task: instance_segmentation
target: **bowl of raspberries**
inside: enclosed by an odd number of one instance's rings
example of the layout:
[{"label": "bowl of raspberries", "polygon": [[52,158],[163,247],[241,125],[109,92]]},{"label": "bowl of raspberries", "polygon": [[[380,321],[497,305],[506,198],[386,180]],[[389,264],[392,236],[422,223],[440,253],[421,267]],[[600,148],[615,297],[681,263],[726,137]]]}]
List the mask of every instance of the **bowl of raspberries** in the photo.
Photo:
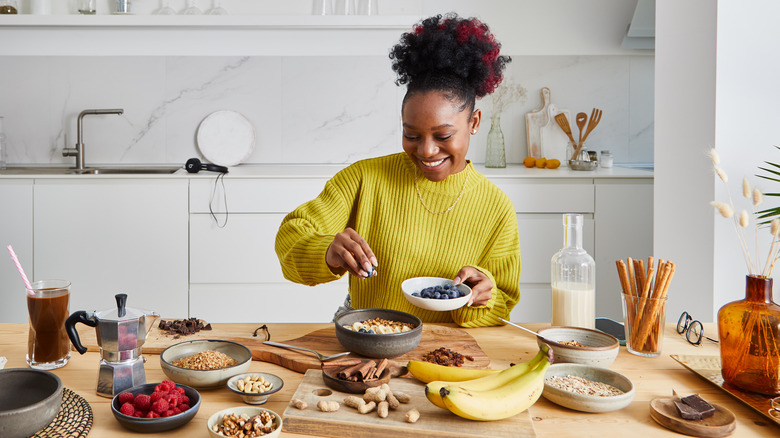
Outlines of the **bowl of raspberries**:
[{"label": "bowl of raspberries", "polygon": [[401,285],[404,297],[412,304],[420,308],[437,311],[447,311],[457,309],[466,305],[471,296],[472,291],[470,287],[464,284],[453,285],[451,279],[436,277],[415,277],[403,281]]},{"label": "bowl of raspberries", "polygon": [[201,396],[195,389],[167,380],[160,383],[152,383],[136,386],[118,394],[113,399],[111,405],[112,412],[121,425],[130,430],[138,432],[152,433],[175,429],[187,423],[196,415],[201,403]]}]

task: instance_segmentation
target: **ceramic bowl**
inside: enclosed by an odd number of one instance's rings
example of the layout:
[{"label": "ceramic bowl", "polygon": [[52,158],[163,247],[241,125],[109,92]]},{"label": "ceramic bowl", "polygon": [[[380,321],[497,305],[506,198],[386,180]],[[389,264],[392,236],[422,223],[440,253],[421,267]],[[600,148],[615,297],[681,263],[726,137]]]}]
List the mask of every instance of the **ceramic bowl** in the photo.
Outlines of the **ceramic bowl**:
[{"label": "ceramic bowl", "polygon": [[467,304],[472,292],[469,286],[461,283],[455,286],[457,290],[465,293],[466,295],[461,297],[449,299],[444,299],[424,298],[411,295],[414,293],[419,293],[427,287],[452,285],[452,280],[438,277],[415,277],[403,281],[401,285],[404,297],[412,304],[422,309],[438,311],[448,311],[460,308]]},{"label": "ceramic bowl", "polygon": [[[242,400],[246,403],[255,405],[264,404],[268,399],[270,395],[282,389],[284,382],[280,377],[272,374],[260,372],[250,372],[237,375],[230,378],[227,382],[227,387],[233,392],[241,396]],[[243,380],[247,377],[251,377],[252,376],[260,376],[267,382],[272,384],[271,390],[263,393],[247,393],[239,390],[237,385],[239,380]]]},{"label": "ceramic bowl", "polygon": [[[229,378],[247,371],[251,363],[252,355],[249,349],[242,345],[234,342],[221,340],[191,340],[172,345],[165,349],[160,355],[161,367],[166,376],[175,382],[198,388],[214,388],[223,387]],[[207,370],[188,369],[173,365],[173,362],[204,351],[217,351],[225,354],[236,360],[236,365],[219,369]]]},{"label": "ceramic bowl", "polygon": [[[174,429],[182,426],[187,423],[195,417],[201,405],[201,398],[199,393],[194,389],[188,386],[178,384],[175,386],[183,388],[185,395],[190,399],[190,409],[181,413],[167,417],[151,418],[141,418],[129,416],[120,412],[121,407],[118,400],[119,394],[114,397],[111,404],[111,409],[114,416],[123,427],[136,432],[149,433],[156,433]],[[160,383],[148,383],[123,391],[135,395],[142,394],[152,395],[156,386]]]},{"label": "ceramic bowl", "polygon": [[389,382],[393,373],[392,366],[387,366],[383,371],[378,378],[366,381],[352,381],[339,379],[337,375],[344,368],[331,368],[322,366],[322,377],[326,386],[337,391],[358,394],[364,394],[368,388],[376,387]]},{"label": "ceramic bowl", "polygon": [[[537,333],[555,342],[546,342],[537,337],[537,342],[540,346],[545,343],[551,346],[553,350],[555,363],[575,363],[601,367],[609,367],[615,360],[619,352],[619,341],[613,336],[597,330],[575,327],[561,327],[555,326],[540,329]],[[583,347],[563,344],[572,341],[578,341]]]},{"label": "ceramic bowl", "polygon": [[0,415],[0,436],[6,438],[16,438],[27,437],[45,428],[53,421],[60,409],[62,398],[63,385],[60,379],[54,374],[47,371],[22,368],[0,370]]},{"label": "ceramic bowl", "polygon": [[[423,324],[420,319],[413,315],[400,311],[384,309],[361,309],[347,312],[341,315],[334,321],[336,335],[339,342],[349,351],[360,355],[372,358],[390,358],[399,356],[416,348],[421,340]],[[412,324],[414,328],[408,332],[384,334],[361,333],[345,328],[344,325],[351,325],[356,322],[375,319],[376,318]]]},{"label": "ceramic bowl", "polygon": [[580,364],[563,363],[551,365],[546,372],[545,379],[555,376],[576,376],[593,381],[609,384],[621,390],[623,394],[612,396],[595,396],[578,394],[554,387],[545,382],[542,396],[554,403],[567,408],[579,411],[596,413],[613,411],[621,409],[629,405],[633,399],[635,391],[632,382],[626,377],[609,369]]},{"label": "ceramic bowl", "polygon": [[270,410],[258,407],[245,406],[243,407],[236,407],[225,409],[214,414],[208,419],[207,426],[210,436],[214,438],[224,438],[224,435],[218,434],[213,430],[214,426],[221,424],[223,416],[233,413],[237,415],[245,415],[250,418],[264,411],[268,412],[274,417],[273,422],[276,428],[270,433],[263,435],[263,438],[274,438],[280,435],[282,428],[282,418],[276,413]]}]

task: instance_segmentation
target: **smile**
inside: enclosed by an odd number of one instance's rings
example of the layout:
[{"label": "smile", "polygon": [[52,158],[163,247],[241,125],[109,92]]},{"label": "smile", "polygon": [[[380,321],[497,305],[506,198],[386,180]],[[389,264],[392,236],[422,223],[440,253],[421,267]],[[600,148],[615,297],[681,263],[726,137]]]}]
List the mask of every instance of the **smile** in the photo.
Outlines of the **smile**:
[{"label": "smile", "polygon": [[436,167],[442,164],[446,159],[447,158],[436,161],[431,162],[421,161],[423,160],[420,161],[423,166],[431,168]]}]

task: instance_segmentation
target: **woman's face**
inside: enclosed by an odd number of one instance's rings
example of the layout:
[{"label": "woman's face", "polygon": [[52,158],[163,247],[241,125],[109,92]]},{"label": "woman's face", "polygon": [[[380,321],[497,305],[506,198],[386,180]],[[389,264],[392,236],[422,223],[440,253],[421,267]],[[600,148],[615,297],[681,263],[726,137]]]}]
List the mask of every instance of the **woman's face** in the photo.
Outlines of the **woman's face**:
[{"label": "woman's face", "polygon": [[432,181],[441,181],[450,175],[457,173],[465,168],[470,136],[478,131],[481,115],[480,109],[471,113],[467,110],[460,110],[462,102],[449,100],[443,93],[436,91],[416,93],[408,97],[402,109],[403,148],[425,177]]}]

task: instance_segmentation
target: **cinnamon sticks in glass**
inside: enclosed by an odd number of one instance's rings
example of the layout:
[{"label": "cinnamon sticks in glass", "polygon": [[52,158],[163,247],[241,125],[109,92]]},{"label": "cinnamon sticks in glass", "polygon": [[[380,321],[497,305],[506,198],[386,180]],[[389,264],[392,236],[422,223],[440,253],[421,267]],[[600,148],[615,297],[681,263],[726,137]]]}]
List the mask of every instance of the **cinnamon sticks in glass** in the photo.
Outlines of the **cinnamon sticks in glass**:
[{"label": "cinnamon sticks in glass", "polygon": [[665,306],[668,289],[674,274],[675,266],[673,262],[659,259],[656,268],[653,264],[655,260],[650,255],[645,266],[644,260],[635,260],[628,258],[625,262],[621,259],[616,262],[622,290],[624,321],[627,339],[627,345],[629,352],[643,356],[659,356],[665,318]]}]

